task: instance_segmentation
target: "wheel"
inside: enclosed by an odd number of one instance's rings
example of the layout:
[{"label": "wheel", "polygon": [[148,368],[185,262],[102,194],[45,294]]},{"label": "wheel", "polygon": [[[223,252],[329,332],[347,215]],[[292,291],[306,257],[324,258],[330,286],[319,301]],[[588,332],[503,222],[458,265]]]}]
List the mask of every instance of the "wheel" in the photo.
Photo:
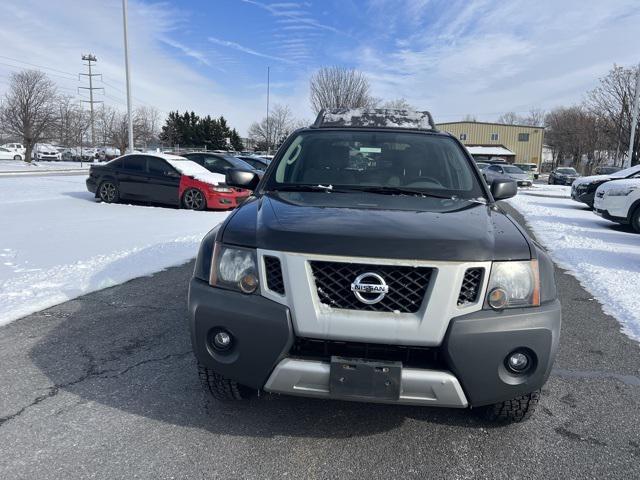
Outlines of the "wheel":
[{"label": "wheel", "polygon": [[630,223],[633,229],[638,233],[640,233],[640,206],[638,206],[635,210],[631,216]]},{"label": "wheel", "polygon": [[114,203],[118,202],[119,198],[119,191],[118,187],[114,182],[110,181],[105,181],[100,184],[98,192],[101,200],[106,203]]},{"label": "wheel", "polygon": [[16,161],[21,161],[22,159],[21,155],[16,155],[12,158]]},{"label": "wheel", "polygon": [[502,402],[486,407],[485,412],[487,418],[492,421],[501,422],[520,422],[528,419],[534,413],[540,398],[540,389],[533,392],[519,396],[513,399]]},{"label": "wheel", "polygon": [[241,385],[234,381],[227,378],[198,363],[198,372],[201,384],[204,390],[216,399],[220,401],[238,401],[245,400],[251,397],[252,391],[249,387]]},{"label": "wheel", "polygon": [[188,209],[200,211],[206,209],[206,202],[205,198],[203,194],[200,190],[194,188],[190,188],[183,193],[182,203],[183,207]]}]

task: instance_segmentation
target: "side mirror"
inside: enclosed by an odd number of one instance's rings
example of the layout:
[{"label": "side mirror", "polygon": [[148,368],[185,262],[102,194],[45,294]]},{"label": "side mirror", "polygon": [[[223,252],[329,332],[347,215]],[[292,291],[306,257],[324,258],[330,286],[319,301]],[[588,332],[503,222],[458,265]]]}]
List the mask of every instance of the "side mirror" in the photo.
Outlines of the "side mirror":
[{"label": "side mirror", "polygon": [[245,189],[253,191],[255,190],[261,178],[256,173],[249,171],[238,169],[230,169],[226,171],[226,178],[225,182],[228,186]]},{"label": "side mirror", "polygon": [[492,183],[490,188],[493,197],[495,201],[507,199],[513,197],[517,194],[517,185],[516,181],[512,180],[500,179],[495,179]]}]

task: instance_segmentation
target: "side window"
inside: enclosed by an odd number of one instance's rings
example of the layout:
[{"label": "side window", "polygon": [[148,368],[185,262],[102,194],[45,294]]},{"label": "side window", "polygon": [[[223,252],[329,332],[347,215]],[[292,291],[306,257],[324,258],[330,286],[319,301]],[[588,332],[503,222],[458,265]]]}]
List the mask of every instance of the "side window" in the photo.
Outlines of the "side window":
[{"label": "side window", "polygon": [[109,162],[109,166],[113,168],[123,168],[124,164],[123,159],[119,159],[111,162]]},{"label": "side window", "polygon": [[124,167],[127,171],[136,172],[141,172],[139,173],[145,172],[146,168],[146,157],[142,156],[130,156],[124,158]]},{"label": "side window", "polygon": [[462,141],[466,141],[467,139],[467,133],[461,133],[459,137],[460,140]]},{"label": "side window", "polygon": [[498,141],[499,139],[499,134],[497,133],[491,133],[490,136],[490,140],[493,141]]},{"label": "side window", "polygon": [[204,156],[206,167],[211,167],[218,172],[222,172],[232,166],[230,163],[225,160],[218,157],[212,156]]},{"label": "side window", "polygon": [[518,136],[518,141],[523,142],[528,142],[529,140],[529,133],[519,133]]},{"label": "side window", "polygon": [[167,175],[173,171],[173,168],[169,165],[162,159],[149,157],[147,160],[148,173],[161,176]]}]

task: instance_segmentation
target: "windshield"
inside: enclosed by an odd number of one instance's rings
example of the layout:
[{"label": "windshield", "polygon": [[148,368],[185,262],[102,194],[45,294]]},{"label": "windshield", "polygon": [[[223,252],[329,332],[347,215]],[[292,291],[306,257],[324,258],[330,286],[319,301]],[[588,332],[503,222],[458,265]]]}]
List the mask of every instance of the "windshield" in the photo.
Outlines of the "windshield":
[{"label": "windshield", "polygon": [[563,174],[577,174],[577,171],[573,168],[558,168],[557,171],[558,173]]},{"label": "windshield", "polygon": [[453,196],[470,199],[484,196],[484,192],[470,165],[470,161],[455,141],[447,136],[416,133],[389,131],[303,131],[297,135],[279,160],[277,167],[269,177],[264,188],[268,191],[301,186],[345,187],[358,190],[399,192],[404,188],[408,193]]},{"label": "windshield", "polygon": [[524,174],[525,172],[521,169],[515,166],[504,166],[503,168],[506,173],[517,174]]}]

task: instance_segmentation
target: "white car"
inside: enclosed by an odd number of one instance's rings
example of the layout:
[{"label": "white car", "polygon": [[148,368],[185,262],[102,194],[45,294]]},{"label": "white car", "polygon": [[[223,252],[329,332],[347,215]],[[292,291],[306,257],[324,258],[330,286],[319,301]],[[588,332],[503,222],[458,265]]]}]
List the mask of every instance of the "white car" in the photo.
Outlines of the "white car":
[{"label": "white car", "polygon": [[40,144],[36,144],[32,153],[32,158],[36,160],[41,160],[60,161],[62,157],[60,152],[53,145],[47,144],[42,143]]},{"label": "white car", "polygon": [[[22,144],[18,143],[9,143],[2,145],[2,148],[7,150],[12,153],[11,159],[16,160],[23,160],[25,157],[26,148]],[[1,157],[4,159],[4,155]]]},{"label": "white car", "polygon": [[623,224],[630,224],[636,232],[640,233],[640,178],[636,179],[628,179],[606,182],[598,187],[594,199],[594,212],[606,219]]}]

